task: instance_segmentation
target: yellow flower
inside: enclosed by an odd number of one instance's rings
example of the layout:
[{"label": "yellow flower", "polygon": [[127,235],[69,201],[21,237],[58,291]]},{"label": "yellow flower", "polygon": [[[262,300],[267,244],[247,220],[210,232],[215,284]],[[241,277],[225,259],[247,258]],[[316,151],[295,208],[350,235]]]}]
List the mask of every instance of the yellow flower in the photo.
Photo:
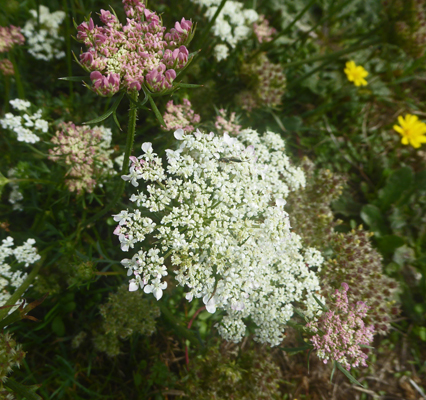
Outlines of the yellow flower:
[{"label": "yellow flower", "polygon": [[402,135],[401,143],[405,145],[411,144],[415,148],[419,148],[421,145],[421,143],[426,143],[426,124],[418,120],[418,117],[414,115],[406,114],[405,119],[401,116],[398,117],[398,121],[401,126],[395,125],[394,124],[393,129]]},{"label": "yellow flower", "polygon": [[345,67],[344,71],[346,74],[349,81],[354,82],[355,86],[366,86],[368,82],[364,79],[368,74],[368,72],[361,66],[356,66],[355,62],[353,61],[348,61],[346,64],[346,69]]}]

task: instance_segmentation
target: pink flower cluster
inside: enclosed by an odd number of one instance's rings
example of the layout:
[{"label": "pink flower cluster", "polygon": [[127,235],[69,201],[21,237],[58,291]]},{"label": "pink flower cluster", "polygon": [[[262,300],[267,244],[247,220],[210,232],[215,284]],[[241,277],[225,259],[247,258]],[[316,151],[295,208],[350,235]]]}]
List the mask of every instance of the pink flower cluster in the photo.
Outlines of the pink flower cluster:
[{"label": "pink flower cluster", "polygon": [[160,92],[171,88],[177,71],[183,68],[188,62],[189,53],[186,46],[193,37],[192,22],[183,18],[169,32],[165,33],[166,28],[162,26],[162,21],[156,13],[148,10],[141,0],[123,0],[124,7],[127,17],[127,23],[122,25],[115,14],[101,9],[100,18],[105,25],[100,27],[96,26],[92,19],[79,25],[77,39],[85,44],[88,50],[80,55],[81,65],[91,73],[92,87],[94,91],[103,96],[111,96],[121,89],[141,91],[143,85],[152,92]]},{"label": "pink flower cluster", "polygon": [[76,126],[70,122],[68,123],[63,123],[51,141],[56,146],[52,149],[49,149],[49,159],[53,161],[63,161],[65,165],[70,167],[66,175],[70,179],[66,179],[66,185],[71,192],[76,191],[79,195],[85,190],[91,194],[98,182],[114,174],[113,165],[110,156],[113,150],[108,149],[110,146],[110,130],[103,127]]},{"label": "pink flower cluster", "polygon": [[241,71],[243,76],[247,82],[250,90],[242,91],[237,97],[237,101],[242,108],[250,112],[255,108],[266,107],[275,107],[281,104],[283,94],[284,96],[286,85],[286,78],[279,63],[275,64],[269,61],[265,53],[261,53],[252,63],[244,64]]},{"label": "pink flower cluster", "polygon": [[367,366],[366,361],[368,356],[361,345],[370,345],[373,339],[374,331],[373,325],[366,326],[363,320],[366,316],[369,308],[364,302],[359,301],[355,304],[349,305],[347,294],[349,287],[346,283],[342,283],[342,291],[336,290],[332,296],[335,300],[329,310],[319,317],[318,321],[310,322],[307,326],[315,335],[310,339],[317,352],[318,357],[322,358],[325,364],[330,359],[341,363],[343,367],[348,370],[352,367]]},{"label": "pink flower cluster", "polygon": [[268,42],[272,41],[272,36],[276,34],[276,29],[272,27],[269,26],[269,22],[265,17],[264,15],[260,15],[258,21],[257,21],[253,24],[253,28],[254,32],[256,35],[259,43]]},{"label": "pink flower cluster", "polygon": [[11,61],[7,59],[2,59],[4,60],[0,60],[0,70],[4,76],[9,76],[14,75],[14,69],[13,65]]},{"label": "pink flower cluster", "polygon": [[215,126],[220,133],[226,133],[230,135],[238,135],[241,129],[241,125],[236,124],[236,113],[234,112],[233,111],[228,119],[226,111],[225,109],[220,109],[219,114],[216,118]]},{"label": "pink flower cluster", "polygon": [[21,28],[11,25],[8,27],[0,27],[0,53],[7,52],[15,45],[23,45],[25,41],[24,37],[21,33]]},{"label": "pink flower cluster", "polygon": [[195,131],[193,124],[198,124],[200,121],[200,115],[197,114],[192,110],[190,101],[186,99],[183,99],[183,105],[175,105],[173,101],[169,101],[166,106],[166,111],[163,117],[166,127],[161,127],[165,130],[169,131],[173,130],[182,129],[186,131],[187,133]]}]

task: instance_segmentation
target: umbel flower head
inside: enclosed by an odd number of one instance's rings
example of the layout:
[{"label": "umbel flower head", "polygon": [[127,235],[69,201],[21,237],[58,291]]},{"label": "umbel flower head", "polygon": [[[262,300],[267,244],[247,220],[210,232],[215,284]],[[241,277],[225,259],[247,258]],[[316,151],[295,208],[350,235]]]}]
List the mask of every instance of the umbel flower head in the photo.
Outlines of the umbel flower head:
[{"label": "umbel flower head", "polygon": [[382,256],[373,246],[371,240],[372,234],[360,228],[344,233],[334,231],[334,226],[339,223],[334,218],[330,203],[340,197],[344,182],[343,178],[328,170],[315,171],[314,166],[309,160],[305,160],[303,166],[306,177],[306,185],[304,189],[290,194],[288,200],[288,207],[291,225],[295,232],[301,236],[306,245],[315,247],[322,251],[326,252],[330,255],[325,261],[319,274],[323,295],[332,292],[342,281],[349,284],[351,289],[348,293],[349,301],[355,303],[359,301],[368,301],[371,308],[368,314],[368,322],[374,325],[376,333],[383,334],[389,332],[391,320],[400,312],[396,300],[399,289],[397,281],[385,275],[382,269]]},{"label": "umbel flower head", "polygon": [[0,53],[7,52],[12,49],[16,45],[23,45],[25,41],[24,37],[21,33],[21,28],[11,25],[8,27],[4,27],[0,26]]},{"label": "umbel flower head", "polygon": [[193,37],[192,22],[184,19],[175,23],[175,27],[166,33],[159,16],[155,12],[149,11],[141,0],[123,0],[124,7],[127,17],[126,25],[121,24],[115,14],[101,9],[100,18],[105,25],[100,27],[95,26],[92,18],[76,27],[78,31],[77,39],[85,44],[88,50],[80,55],[81,64],[87,71],[91,72],[92,90],[103,96],[111,96],[121,89],[129,91],[140,91],[143,86],[153,92],[160,92],[171,88],[178,71],[185,67],[189,59],[189,53],[186,46]]},{"label": "umbel flower head", "polygon": [[85,190],[89,193],[93,192],[96,185],[100,183],[104,179],[114,174],[113,163],[110,158],[113,151],[110,147],[112,134],[110,129],[102,127],[77,126],[70,122],[68,123],[63,123],[51,141],[55,146],[53,149],[49,149],[49,159],[53,161],[63,161],[69,168],[67,174],[66,185],[71,192],[75,191],[79,194]]},{"label": "umbel flower head", "polygon": [[[181,143],[178,150],[167,150],[168,167],[164,167],[149,142],[142,145],[143,154],[137,158],[132,156],[130,174],[122,177],[137,187],[140,179],[145,182],[144,189],[129,198],[135,205],[132,210],[124,210],[113,217],[119,224],[114,232],[118,237],[123,251],[133,249],[137,243],[147,242],[148,250],[140,249],[129,259],[121,260],[131,278],[129,287],[131,291],[140,288],[160,299],[167,284],[163,277],[173,272],[179,285],[187,288],[186,299],[202,298],[208,311],[212,313],[218,308],[224,310],[226,314],[218,327],[220,335],[228,341],[239,341],[246,334],[244,319],[249,317],[257,326],[255,334],[257,340],[275,345],[281,342],[285,325],[293,313],[293,302],[304,302],[312,314],[318,308],[311,294],[319,289],[317,277],[310,267],[319,265],[323,259],[316,250],[310,250],[307,259],[299,236],[291,232],[288,215],[284,208],[285,199],[290,191],[298,189],[305,184],[303,171],[293,166],[284,152],[284,143],[278,134],[268,132],[261,136],[255,131],[246,129],[233,139],[227,134],[217,136],[212,133],[204,134],[197,130],[194,134],[185,134],[183,130],[177,130],[174,135]],[[147,211],[162,216],[155,222],[147,216]],[[172,267],[166,260],[170,255]]]},{"label": "umbel flower head", "polygon": [[306,325],[315,335],[310,339],[316,350],[318,357],[322,358],[325,364],[331,359],[340,363],[348,370],[352,367],[367,366],[366,360],[368,356],[361,348],[362,345],[367,346],[372,342],[374,333],[374,326],[366,326],[363,320],[366,316],[369,308],[364,302],[359,301],[355,304],[349,304],[347,294],[349,287],[346,283],[341,283],[342,288],[340,291],[336,289],[335,294],[331,296],[334,300],[329,310],[320,316],[318,320]]},{"label": "umbel flower head", "polygon": [[187,99],[183,99],[183,105],[175,105],[171,99],[166,106],[166,111],[163,117],[166,126],[161,128],[165,129],[163,130],[173,131],[178,129],[182,129],[186,132],[192,132],[196,129],[193,127],[200,122],[200,115],[196,114],[192,108],[191,102]]},{"label": "umbel flower head", "polygon": [[419,148],[422,143],[426,143],[426,124],[418,120],[418,116],[408,114],[404,117],[400,116],[398,117],[398,121],[400,125],[394,125],[393,129],[402,135],[401,143],[405,145],[409,144],[415,148]]},{"label": "umbel flower head", "polygon": [[361,86],[366,86],[368,83],[364,78],[368,76],[368,72],[361,66],[357,66],[354,61],[351,60],[346,63],[346,67],[344,70],[345,74],[346,74],[349,81],[354,83],[357,87],[363,85]]},{"label": "umbel flower head", "polygon": [[285,92],[286,82],[286,78],[280,65],[270,62],[266,55],[262,53],[252,62],[244,64],[241,71],[250,90],[241,92],[237,97],[237,102],[245,109],[249,112],[254,108],[267,107],[275,107],[281,104],[282,98]]}]

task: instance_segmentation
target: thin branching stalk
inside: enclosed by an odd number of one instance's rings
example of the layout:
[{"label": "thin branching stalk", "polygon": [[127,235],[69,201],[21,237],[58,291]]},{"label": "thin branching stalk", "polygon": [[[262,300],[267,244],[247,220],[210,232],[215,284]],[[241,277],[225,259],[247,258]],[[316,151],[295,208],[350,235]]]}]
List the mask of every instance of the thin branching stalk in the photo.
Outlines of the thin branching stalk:
[{"label": "thin branching stalk", "polygon": [[[135,101],[137,103],[138,93],[139,92],[135,91],[130,94],[130,97],[133,101],[130,102],[129,118],[128,131],[125,151],[121,173],[125,176],[129,170],[129,159],[133,146],[135,131],[136,127],[137,113],[137,105],[135,105]],[[122,178],[116,188],[114,196],[110,203],[102,210],[84,222],[84,227],[96,221],[104,215],[114,207],[120,199],[124,191],[125,186],[125,182]]]},{"label": "thin branching stalk", "polygon": [[[5,306],[14,305],[21,297],[32,283],[33,281],[36,277],[39,271],[42,266],[42,262],[40,262],[36,264],[36,265],[21,285],[8,300],[4,305]],[[0,320],[1,320],[8,314],[9,308],[5,308],[0,310]]]},{"label": "thin branching stalk", "polygon": [[[66,15],[65,22],[66,33],[65,37],[66,41],[67,53],[66,57],[68,74],[70,76],[72,76],[72,63],[71,40],[71,30],[69,18],[69,13],[68,4],[67,0],[63,0],[63,8]],[[73,90],[73,82],[69,80],[69,86],[70,104],[73,104],[74,95]]]},{"label": "thin branching stalk", "polygon": [[18,95],[20,99],[25,99],[25,93],[20,74],[17,63],[15,58],[13,48],[9,53],[9,58],[12,64],[13,64],[15,81],[16,83]]},{"label": "thin branching stalk", "polygon": [[311,0],[305,7],[294,19],[287,27],[273,38],[270,42],[266,42],[263,46],[260,47],[258,51],[253,54],[250,58],[249,61],[253,59],[262,52],[266,51],[268,49],[273,45],[276,40],[290,32],[292,28],[303,16],[310,8],[316,1],[317,0]]},{"label": "thin branching stalk", "polygon": [[283,68],[293,67],[302,65],[318,61],[327,60],[335,60],[339,58],[344,55],[352,53],[361,49],[367,48],[380,42],[380,39],[375,39],[366,43],[355,46],[328,54],[316,56],[306,59],[292,62],[282,65]]}]

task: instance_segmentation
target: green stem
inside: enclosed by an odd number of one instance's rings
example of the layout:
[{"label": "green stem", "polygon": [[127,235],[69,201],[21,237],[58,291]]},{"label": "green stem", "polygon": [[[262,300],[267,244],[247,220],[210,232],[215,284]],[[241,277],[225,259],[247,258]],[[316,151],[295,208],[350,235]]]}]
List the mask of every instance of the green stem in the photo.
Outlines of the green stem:
[{"label": "green stem", "polygon": [[197,41],[195,48],[200,48],[203,46],[212,27],[226,3],[227,0],[222,0],[222,1],[213,17],[207,26],[203,35],[199,41]]},{"label": "green stem", "polygon": [[359,46],[353,46],[347,49],[342,50],[329,54],[321,55],[313,57],[303,60],[287,63],[282,65],[283,68],[293,67],[305,64],[328,59],[336,59],[342,56],[370,46],[379,43],[381,39],[376,39],[367,43],[358,45]]},{"label": "green stem", "polygon": [[273,45],[275,41],[289,32],[296,23],[309,9],[316,1],[317,0],[311,0],[305,7],[294,19],[286,28],[274,37],[271,41],[266,43],[262,46],[259,49],[259,50],[252,55],[249,60],[253,60],[256,56],[262,52],[266,51],[268,49]]},{"label": "green stem", "polygon": [[[137,113],[137,106],[133,103],[137,101],[138,96],[138,92],[135,91],[130,94],[130,97],[133,101],[130,102],[129,118],[128,131],[125,151],[122,168],[122,175],[126,175],[129,170],[129,159],[133,146],[135,131],[136,127]],[[102,210],[83,223],[84,227],[96,221],[104,215],[113,208],[120,199],[124,191],[125,185],[126,182],[121,178],[120,181],[116,188],[114,197],[108,205]]]},{"label": "green stem", "polygon": [[[27,277],[21,285],[14,293],[4,305],[4,306],[13,305],[18,301],[31,284],[36,277],[42,265],[41,261],[40,263],[39,263],[35,266]],[[1,320],[8,314],[9,308],[5,308],[7,309],[1,309],[0,312],[0,320]]]},{"label": "green stem", "polygon": [[[72,69],[71,36],[71,29],[70,25],[69,16],[68,4],[67,0],[63,0],[63,8],[66,15],[65,23],[66,33],[65,37],[66,41],[67,53],[67,57],[66,61],[67,61],[68,76],[72,76]],[[73,100],[74,96],[73,91],[73,82],[69,81],[70,103],[72,106],[73,104]]]},{"label": "green stem", "polygon": [[9,58],[13,65],[15,75],[14,75],[16,83],[19,98],[21,99],[25,99],[25,94],[20,74],[18,68],[15,58],[13,50],[12,50],[10,51],[9,52]]},{"label": "green stem", "polygon": [[4,104],[4,113],[6,113],[9,111],[9,107],[10,89],[10,80],[9,76],[5,76],[5,85]]},{"label": "green stem", "polygon": [[163,302],[158,302],[159,307],[161,311],[161,315],[165,317],[168,322],[173,328],[174,332],[179,336],[183,337],[188,340],[195,345],[199,345],[200,343],[195,334],[191,331],[185,327],[180,324],[180,322],[173,314]]}]

